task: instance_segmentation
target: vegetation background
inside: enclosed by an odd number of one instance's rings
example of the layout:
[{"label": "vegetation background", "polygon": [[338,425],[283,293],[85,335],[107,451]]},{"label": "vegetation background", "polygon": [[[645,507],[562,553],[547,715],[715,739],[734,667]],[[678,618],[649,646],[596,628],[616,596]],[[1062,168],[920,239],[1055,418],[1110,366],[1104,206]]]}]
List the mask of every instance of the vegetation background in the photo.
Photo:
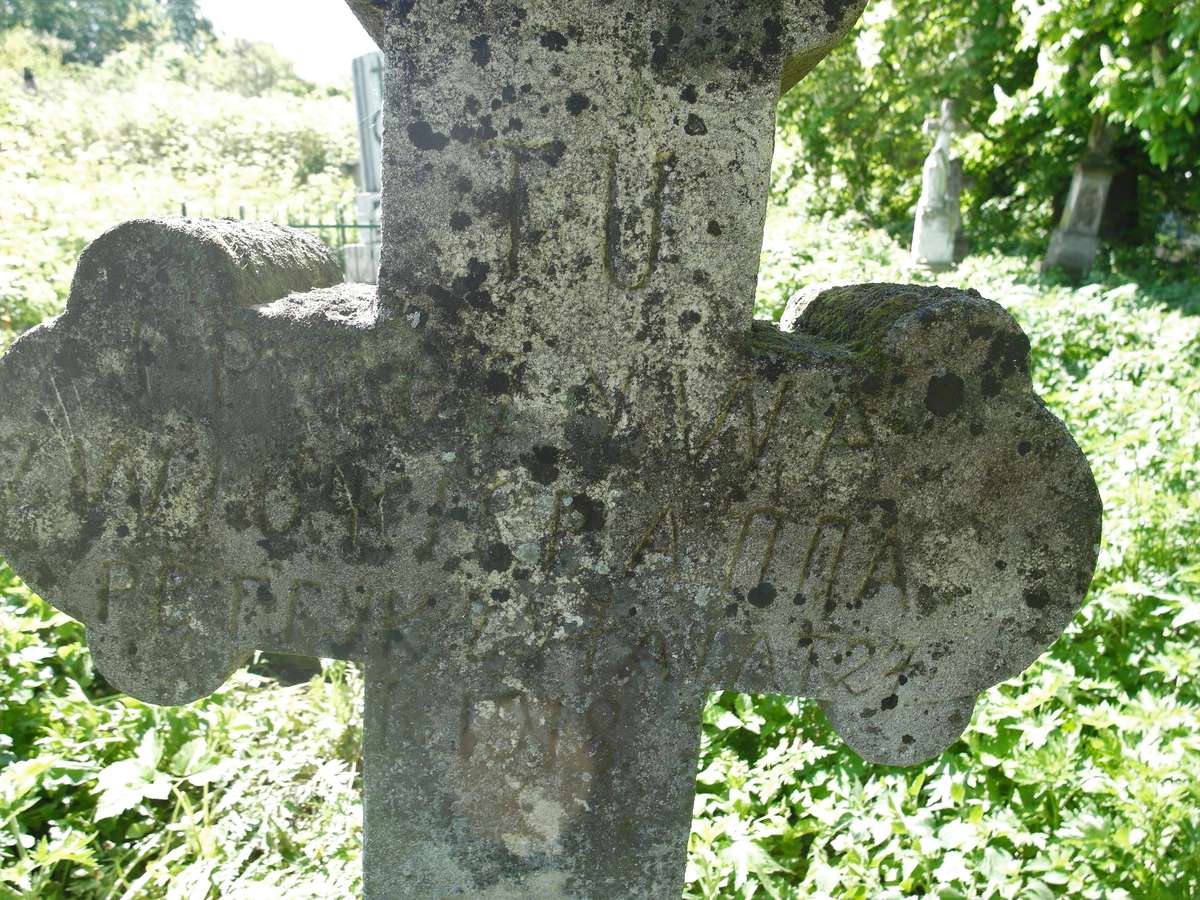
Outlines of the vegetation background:
[{"label": "vegetation background", "polygon": [[[776,317],[795,288],[821,281],[911,280],[903,247],[926,145],[919,126],[946,88],[960,97],[975,133],[961,141],[975,182],[966,214],[976,253],[939,283],[974,287],[1011,309],[1034,339],[1034,381],[1089,454],[1106,503],[1105,544],[1090,600],[1067,633],[1036,666],[985,695],[965,736],[941,757],[911,771],[866,765],[843,747],[814,705],[789,698],[715,694],[708,705],[688,870],[689,898],[1200,898],[1200,325],[1200,279],[1194,266],[1154,260],[1156,216],[1165,210],[1194,215],[1199,5],[1117,0],[923,5],[892,0],[782,105],[776,185],[758,297],[761,317]],[[34,596],[4,567],[0,571],[0,898],[342,898],[359,891],[361,679],[352,666],[328,662],[311,682],[290,687],[244,671],[211,698],[183,709],[155,709],[114,693],[93,670],[81,627]],[[349,90],[307,85],[268,47],[217,42],[187,0],[0,0],[0,337],[4,343],[63,307],[77,253],[104,229],[126,218],[169,213],[183,201],[214,209],[335,206],[350,201],[356,144]],[[1040,276],[1035,262],[1092,116],[1107,116],[1141,177],[1135,226],[1110,241],[1091,279],[1079,286]],[[37,94],[21,87],[23,68],[36,72]]]}]

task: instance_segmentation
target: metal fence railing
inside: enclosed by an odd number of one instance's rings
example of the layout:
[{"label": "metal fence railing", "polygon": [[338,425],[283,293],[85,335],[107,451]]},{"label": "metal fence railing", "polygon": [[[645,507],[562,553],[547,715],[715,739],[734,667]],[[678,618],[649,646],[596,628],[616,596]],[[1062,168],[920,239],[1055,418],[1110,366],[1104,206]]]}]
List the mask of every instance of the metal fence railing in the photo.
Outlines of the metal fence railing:
[{"label": "metal fence railing", "polygon": [[355,211],[352,207],[337,207],[327,211],[304,209],[300,210],[284,209],[274,209],[260,212],[259,208],[239,205],[235,215],[232,211],[218,212],[200,208],[181,201],[178,212],[183,218],[194,217],[274,222],[296,228],[312,231],[338,253],[342,266],[346,268],[346,250],[347,246],[363,244],[377,246],[380,242],[380,225],[375,223],[362,224],[356,220]]}]

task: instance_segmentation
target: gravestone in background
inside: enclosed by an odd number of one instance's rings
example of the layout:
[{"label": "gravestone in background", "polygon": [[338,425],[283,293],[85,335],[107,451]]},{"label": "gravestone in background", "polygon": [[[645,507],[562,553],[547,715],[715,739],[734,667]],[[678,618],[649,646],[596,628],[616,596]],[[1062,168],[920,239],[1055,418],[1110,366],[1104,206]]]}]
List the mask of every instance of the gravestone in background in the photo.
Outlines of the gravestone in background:
[{"label": "gravestone in background", "polygon": [[940,117],[926,121],[925,132],[935,136],[935,143],[924,163],[922,174],[922,189],[917,207],[911,253],[913,261],[918,267],[936,272],[951,269],[959,260],[958,252],[963,242],[960,198],[963,184],[961,160],[952,157],[952,140],[959,127],[955,117],[953,100],[944,100],[941,106]]},{"label": "gravestone in background", "polygon": [[380,233],[381,219],[382,164],[383,142],[383,80],[384,58],[382,53],[374,52],[355,58],[352,68],[355,105],[360,143],[361,190],[356,196],[356,221],[365,239],[344,247],[346,278],[349,283],[376,284],[380,262],[382,242]]},{"label": "gravestone in background", "polygon": [[1070,621],[1089,584],[1099,538],[1100,505],[1088,466],[1067,432],[1031,392],[1027,339],[1002,308],[972,292],[875,284],[815,293],[786,333],[751,319],[779,93],[817,63],[861,11],[833,2],[408,2],[355,9],[387,51],[384,260],[379,290],[339,284],[335,264],[321,244],[294,231],[235,222],[137,221],[113,229],[83,252],[66,313],[21,338],[0,363],[0,542],[17,573],[86,625],[97,666],[115,686],[154,703],[186,703],[216,689],[255,647],[358,660],[365,665],[365,878],[370,897],[678,898],[681,894],[705,694],[713,687],[816,697],[843,739],[869,760],[912,765],[944,750],[968,723],[978,692],[1026,668]]},{"label": "gravestone in background", "polygon": [[1083,278],[1091,269],[1100,245],[1099,236],[1106,204],[1116,169],[1111,157],[1112,137],[1102,119],[1094,123],[1088,142],[1088,152],[1076,166],[1060,225],[1052,234],[1049,247],[1042,265],[1043,270],[1058,268],[1077,278]]}]

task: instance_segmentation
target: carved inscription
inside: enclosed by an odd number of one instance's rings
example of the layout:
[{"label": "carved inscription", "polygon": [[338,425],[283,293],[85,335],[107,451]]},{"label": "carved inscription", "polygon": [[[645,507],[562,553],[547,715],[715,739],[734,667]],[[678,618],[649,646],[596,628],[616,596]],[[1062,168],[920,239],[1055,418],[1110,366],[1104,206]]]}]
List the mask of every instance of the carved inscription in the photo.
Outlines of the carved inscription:
[{"label": "carved inscription", "polygon": [[[663,214],[668,185],[676,160],[674,152],[664,151],[657,154],[646,178],[647,188],[643,194],[623,184],[621,155],[615,149],[606,151],[584,150],[581,158],[590,159],[598,154],[603,157],[603,171],[596,173],[595,183],[604,189],[600,254],[605,275],[612,284],[630,291],[644,290],[658,269],[661,258]],[[536,217],[531,205],[538,190],[533,179],[551,180],[547,173],[562,165],[569,148],[560,141],[531,142],[493,140],[480,143],[480,152],[488,157],[498,156],[503,159],[502,189],[485,211],[498,218],[505,235],[503,278],[510,282],[520,276],[526,250],[535,246],[547,233],[545,226],[530,220]],[[562,212],[555,210],[556,219]],[[562,199],[555,194],[556,203]]]},{"label": "carved inscription", "polygon": [[103,625],[108,623],[114,605],[120,602],[123,597],[134,588],[133,576],[129,568],[123,561],[110,560],[101,563],[101,582],[97,602],[97,621]]},{"label": "carved inscription", "polygon": [[668,502],[660,510],[650,523],[632,549],[627,564],[627,570],[632,573],[639,567],[648,553],[655,553],[667,556],[671,560],[672,570],[677,576],[679,569],[680,537],[680,527],[673,503]]},{"label": "carved inscription", "polygon": [[791,390],[790,378],[781,379],[775,393],[775,397],[760,423],[755,403],[754,381],[748,377],[737,379],[722,398],[716,415],[707,425],[697,428],[691,419],[683,370],[678,370],[676,377],[678,397],[677,406],[682,417],[680,424],[684,438],[694,460],[700,460],[713,446],[735,418],[741,421],[733,426],[740,439],[735,443],[748,466],[756,464],[766,450]]},{"label": "carved inscription", "polygon": [[[833,612],[839,599],[844,600],[848,608],[861,608],[865,598],[883,597],[906,612],[909,608],[903,565],[895,529],[874,537],[869,530],[867,539],[878,542],[865,569],[857,573],[843,573],[843,561],[852,539],[862,540],[849,521],[841,517],[825,516],[808,523],[792,519],[786,510],[762,506],[746,512],[737,528],[725,577],[726,590],[744,590],[755,605],[771,605],[778,594],[786,592],[793,605],[804,606],[811,603],[827,615]],[[834,590],[841,582],[854,585],[853,593],[841,599]],[[786,547],[793,553],[802,548],[803,557],[779,558],[780,547]],[[786,583],[787,573],[799,571],[795,582]]]},{"label": "carved inscription", "polygon": [[[628,290],[640,290],[646,288],[657,269],[661,255],[662,225],[666,187],[676,160],[675,153],[668,151],[658,153],[653,168],[649,193],[640,205],[632,202],[621,203],[619,154],[614,150],[609,153],[607,180],[608,193],[605,214],[605,236],[603,251],[605,270],[613,284]],[[640,255],[633,252],[634,246],[640,250]]]},{"label": "carved inscription", "polygon": [[505,755],[531,760],[539,758],[552,768],[556,761],[559,734],[563,712],[561,701],[556,699],[541,702],[525,693],[516,690],[484,699],[478,699],[469,694],[464,697],[461,718],[459,752],[463,760],[470,761],[482,742],[502,740],[505,745]]}]

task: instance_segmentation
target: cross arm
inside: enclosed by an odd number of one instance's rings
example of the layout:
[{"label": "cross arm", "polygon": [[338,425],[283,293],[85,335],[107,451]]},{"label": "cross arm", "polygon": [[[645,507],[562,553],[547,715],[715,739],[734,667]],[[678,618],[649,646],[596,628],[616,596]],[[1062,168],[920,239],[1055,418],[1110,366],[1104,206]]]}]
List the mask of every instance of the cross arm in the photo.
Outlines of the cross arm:
[{"label": "cross arm", "polygon": [[346,0],[351,10],[369,35],[379,47],[384,47],[386,24],[385,17],[390,4],[390,0]]},{"label": "cross arm", "polygon": [[1067,431],[1034,394],[1028,371],[1029,341],[1003,308],[972,292],[898,285],[858,285],[811,291],[795,300],[785,316],[786,334],[760,326],[749,353],[757,365],[758,456],[748,495],[727,520],[726,588],[737,599],[735,614],[712,655],[728,667],[718,686],[805,695],[819,700],[840,735],[864,758],[891,764],[917,763],[949,747],[969,721],[978,693],[1026,668],[1061,634],[1081,604],[1093,573],[1100,537],[1101,504],[1088,464]]},{"label": "cross arm", "polygon": [[[258,641],[284,643],[272,624],[283,613],[239,623],[233,610],[242,591],[249,607],[262,583],[261,567],[235,538],[227,496],[250,490],[272,463],[268,446],[287,455],[286,425],[273,418],[286,411],[288,372],[259,338],[264,329],[284,327],[272,303],[303,296],[325,309],[339,310],[340,267],[325,244],[299,232],[271,225],[179,219],[128,222],[101,236],[83,252],[65,312],[20,338],[0,362],[0,453],[6,478],[0,489],[0,533],[5,557],[36,591],[86,624],[98,665],[113,684],[143,699],[174,703],[195,699],[218,688]],[[243,373],[267,365],[263,355],[275,357],[275,375],[262,377],[275,405],[247,398]],[[310,324],[292,322],[290,343]],[[266,499],[266,519],[279,515]]]}]

